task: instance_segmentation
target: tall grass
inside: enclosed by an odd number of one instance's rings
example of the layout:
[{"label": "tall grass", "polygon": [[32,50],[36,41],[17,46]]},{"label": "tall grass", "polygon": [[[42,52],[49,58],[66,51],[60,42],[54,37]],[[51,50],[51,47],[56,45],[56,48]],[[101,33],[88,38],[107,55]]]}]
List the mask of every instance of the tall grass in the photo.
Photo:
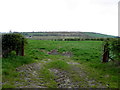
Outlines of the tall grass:
[{"label": "tall grass", "polygon": [[[2,59],[2,75],[3,75],[3,81],[4,81],[4,79],[7,79],[6,77],[10,78],[14,77],[19,74],[16,73],[16,68],[23,65],[23,64],[28,64],[28,63],[31,63],[34,62],[33,59],[28,56],[25,56],[23,57],[23,56],[16,56],[14,54],[13,55],[9,55],[9,57],[8,58],[4,58]],[[5,77],[5,78],[4,77]]]}]

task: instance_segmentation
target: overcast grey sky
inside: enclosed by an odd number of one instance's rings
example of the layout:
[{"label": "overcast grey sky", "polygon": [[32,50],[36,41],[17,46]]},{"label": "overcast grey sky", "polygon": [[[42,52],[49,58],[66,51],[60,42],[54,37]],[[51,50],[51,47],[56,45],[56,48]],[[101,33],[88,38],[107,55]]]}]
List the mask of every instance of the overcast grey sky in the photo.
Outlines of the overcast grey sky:
[{"label": "overcast grey sky", "polygon": [[14,31],[26,32],[37,31],[76,31],[91,32],[95,32],[113,35],[118,35],[118,1],[120,0],[0,0],[0,13],[1,11],[0,18],[0,32],[7,32],[11,30]]}]

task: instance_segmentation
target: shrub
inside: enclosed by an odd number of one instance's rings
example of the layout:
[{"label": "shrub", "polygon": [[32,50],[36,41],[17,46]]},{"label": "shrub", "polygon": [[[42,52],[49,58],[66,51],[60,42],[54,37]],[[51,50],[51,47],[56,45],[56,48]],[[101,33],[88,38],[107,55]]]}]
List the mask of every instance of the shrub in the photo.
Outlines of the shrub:
[{"label": "shrub", "polygon": [[104,42],[106,46],[107,44],[107,46],[109,53],[109,59],[113,60],[114,61],[118,61],[119,64],[120,62],[120,38],[114,38],[110,39],[106,39]]},{"label": "shrub", "polygon": [[2,37],[2,53],[3,57],[7,57],[10,52],[12,51],[16,51],[16,55],[22,55],[22,51],[24,51],[24,45],[28,42],[26,40],[21,34],[17,33],[11,33],[7,34],[3,34]]}]

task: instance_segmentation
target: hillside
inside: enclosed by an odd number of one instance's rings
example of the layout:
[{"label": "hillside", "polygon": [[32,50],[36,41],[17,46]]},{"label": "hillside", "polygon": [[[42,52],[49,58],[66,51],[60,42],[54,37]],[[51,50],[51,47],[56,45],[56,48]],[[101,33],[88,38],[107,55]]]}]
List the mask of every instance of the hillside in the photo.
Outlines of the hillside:
[{"label": "hillside", "polygon": [[74,37],[85,38],[114,38],[115,36],[98,33],[92,32],[22,32],[23,35],[28,36],[44,36],[42,37],[47,36],[61,37],[73,37],[76,38]]},{"label": "hillside", "polygon": [[89,32],[84,32],[84,34],[92,37],[101,38],[115,38],[115,36],[103,34],[99,33]]}]

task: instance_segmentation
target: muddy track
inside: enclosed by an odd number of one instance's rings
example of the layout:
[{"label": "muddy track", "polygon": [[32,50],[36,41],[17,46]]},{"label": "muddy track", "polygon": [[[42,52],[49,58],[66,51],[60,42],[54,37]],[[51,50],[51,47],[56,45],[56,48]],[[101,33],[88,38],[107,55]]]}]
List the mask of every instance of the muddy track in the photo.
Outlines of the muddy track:
[{"label": "muddy track", "polygon": [[54,75],[58,78],[53,79],[57,82],[58,88],[72,88],[73,87],[73,83],[72,83],[67,71],[65,71],[58,69],[50,69],[50,71],[54,73]]},{"label": "muddy track", "polygon": [[80,79],[82,79],[75,82],[79,84],[79,87],[89,88],[93,87],[98,88],[105,88],[107,87],[101,84],[101,83],[96,80],[94,79],[96,78],[93,78],[89,77],[89,73],[85,71],[79,67],[74,65],[71,65],[72,69],[71,71],[74,71],[70,74],[73,75],[71,74],[76,74],[78,78],[79,76]]},{"label": "muddy track", "polygon": [[17,86],[17,88],[47,88],[44,84],[43,80],[44,79],[39,77],[39,72],[42,66],[41,63],[33,63],[31,64],[27,64],[29,65],[22,66],[16,69],[20,74],[18,75],[22,78],[20,79],[22,80],[15,82],[15,86]]},{"label": "muddy track", "polygon": [[[57,88],[84,88],[93,87],[95,86],[97,88],[104,88],[106,87],[102,85],[102,84],[98,82],[94,79],[89,78],[89,75],[79,67],[76,65],[80,65],[79,63],[73,62],[67,62],[71,67],[69,71],[67,71],[59,69],[49,69],[49,71],[55,75],[55,79],[54,80],[57,84]],[[42,67],[43,63],[31,63],[33,64],[24,65],[15,69],[17,70],[15,71],[19,72],[18,80],[14,81],[13,82],[17,89],[18,88],[49,88],[46,85],[46,81],[45,83],[44,78],[40,77],[40,70],[43,66]],[[45,61],[44,64],[45,64],[51,60],[47,60],[49,61]],[[8,81],[7,83],[9,83]]]},{"label": "muddy track", "polygon": [[[54,75],[58,78],[55,78],[56,83],[57,81],[58,87],[59,88],[89,88],[93,87],[100,88],[107,88],[104,86],[99,82],[98,82],[94,79],[89,77],[86,72],[84,72],[81,68],[76,66],[77,65],[80,63],[67,62],[70,64],[71,64],[71,71],[66,71],[58,69],[50,69],[51,72],[55,74]],[[77,80],[74,79],[75,77],[76,79]]]}]

